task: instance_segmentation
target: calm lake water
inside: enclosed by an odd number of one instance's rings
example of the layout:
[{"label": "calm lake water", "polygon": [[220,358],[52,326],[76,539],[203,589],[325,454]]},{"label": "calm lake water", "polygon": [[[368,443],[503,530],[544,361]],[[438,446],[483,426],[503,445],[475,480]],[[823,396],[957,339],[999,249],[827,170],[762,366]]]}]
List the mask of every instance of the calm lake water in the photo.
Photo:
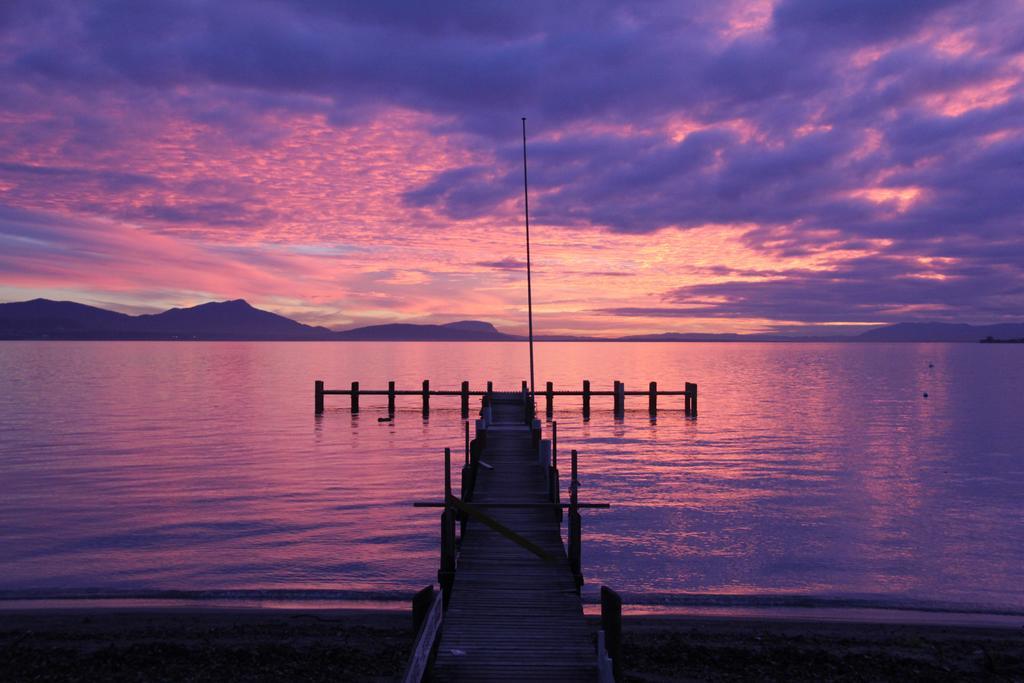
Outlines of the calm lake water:
[{"label": "calm lake water", "polygon": [[[588,377],[596,389],[609,389],[616,378],[635,390],[656,379],[662,389],[681,389],[685,380],[700,383],[700,415],[696,420],[682,416],[682,398],[663,398],[656,421],[647,416],[646,398],[629,398],[624,419],[613,419],[610,398],[595,398],[590,422],[582,421],[579,398],[556,399],[560,454],[579,449],[583,500],[613,503],[611,511],[584,511],[584,571],[588,596],[605,582],[634,603],[924,606],[1024,611],[1024,347],[969,344],[776,344],[546,343],[537,348],[538,383],[576,389]],[[154,595],[324,597],[402,601],[436,576],[439,538],[438,511],[411,508],[412,501],[440,497],[444,446],[461,455],[463,441],[458,399],[433,398],[430,420],[422,420],[418,397],[403,399],[394,423],[378,423],[385,401],[363,398],[359,416],[349,414],[347,396],[328,397],[325,415],[313,416],[313,379],[339,389],[358,379],[364,388],[385,387],[389,378],[412,390],[428,377],[433,388],[456,388],[464,378],[476,389],[492,378],[498,388],[516,388],[528,368],[525,345],[501,343],[304,343],[2,342],[0,351],[0,596]]]}]

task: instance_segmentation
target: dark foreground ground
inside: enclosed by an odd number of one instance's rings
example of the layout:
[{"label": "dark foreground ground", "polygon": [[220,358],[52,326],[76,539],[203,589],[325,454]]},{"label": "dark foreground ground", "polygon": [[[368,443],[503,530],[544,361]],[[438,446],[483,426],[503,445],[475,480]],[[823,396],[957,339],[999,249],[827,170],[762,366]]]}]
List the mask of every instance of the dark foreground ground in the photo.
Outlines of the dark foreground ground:
[{"label": "dark foreground ground", "polygon": [[[7,681],[386,681],[400,676],[412,641],[410,614],[355,610],[298,611],[146,609],[119,609],[0,611],[0,680]],[[987,680],[1024,681],[1024,630],[914,625],[910,626],[674,617],[626,617],[624,632],[624,661],[628,681],[711,680],[866,680]]]}]

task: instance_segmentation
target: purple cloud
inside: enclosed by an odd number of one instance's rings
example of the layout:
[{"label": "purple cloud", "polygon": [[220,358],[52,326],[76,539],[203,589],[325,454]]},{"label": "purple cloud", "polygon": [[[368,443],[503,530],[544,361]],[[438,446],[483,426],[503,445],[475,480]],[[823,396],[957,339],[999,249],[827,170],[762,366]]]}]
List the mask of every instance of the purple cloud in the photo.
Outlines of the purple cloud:
[{"label": "purple cloud", "polygon": [[[105,163],[109,150],[201,124],[207,150],[229,142],[258,155],[279,145],[289,116],[321,117],[338,130],[397,109],[422,115],[419,134],[444,140],[456,158],[395,192],[411,215],[432,217],[430,230],[469,220],[515,221],[520,194],[518,115],[530,117],[532,216],[539,227],[585,229],[632,235],[721,224],[743,227],[742,245],[780,261],[829,251],[851,253],[823,272],[783,267],[771,280],[743,276],[718,284],[667,283],[663,314],[854,321],[982,313],[996,318],[1019,314],[1024,214],[1024,7],[1008,1],[782,0],[761,15],[745,2],[454,3],[285,1],[12,2],[0,6],[0,111],[9,123],[0,135],[0,201],[16,208],[58,208],[170,229],[178,225],[250,229],[297,222],[262,196],[259,172],[227,180],[192,158],[179,162],[196,170],[180,182]],[[710,306],[692,304],[709,297],[729,302]]]}]

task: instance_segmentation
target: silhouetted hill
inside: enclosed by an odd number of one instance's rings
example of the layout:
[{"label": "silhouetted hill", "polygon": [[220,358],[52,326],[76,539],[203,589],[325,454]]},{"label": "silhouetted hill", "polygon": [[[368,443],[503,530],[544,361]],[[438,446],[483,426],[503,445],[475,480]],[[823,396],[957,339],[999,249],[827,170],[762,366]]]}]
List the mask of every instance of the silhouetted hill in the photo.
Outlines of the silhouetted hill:
[{"label": "silhouetted hill", "polygon": [[[149,339],[403,341],[521,341],[525,337],[503,333],[486,321],[465,320],[444,324],[382,324],[340,331],[300,323],[283,316],[255,308],[243,300],[211,302],[188,308],[174,308],[161,313],[133,316],[72,302],[35,299],[30,301],[0,304],[0,339]],[[802,342],[977,342],[988,337],[996,339],[1024,339],[1024,322],[977,326],[946,323],[901,323],[872,329],[855,336],[838,337],[786,336],[778,334],[690,333],[670,333],[628,336],[617,338],[591,338],[579,336],[537,336],[541,341],[654,341],[677,342],[713,341]]]},{"label": "silhouetted hill", "polygon": [[1005,338],[1024,337],[1024,323],[1010,323],[976,326],[965,324],[941,323],[900,323],[866,331],[854,338],[859,341],[918,342],[977,342],[986,337]]},{"label": "silhouetted hill", "polygon": [[734,333],[722,333],[718,334],[708,333],[662,333],[658,334],[632,335],[619,338],[620,341],[666,341],[670,342],[701,341],[747,341],[751,340],[762,341],[771,340],[765,338],[769,335],[742,335]]},{"label": "silhouetted hill", "polygon": [[308,326],[280,315],[254,308],[243,299],[223,302],[211,302],[188,308],[173,308],[159,314],[141,315],[134,318],[135,329],[153,334],[187,338],[218,339],[222,338],[271,339],[329,339],[331,332],[328,328]]},{"label": "silhouetted hill", "polygon": [[478,321],[461,321],[442,325],[418,324],[387,324],[370,326],[334,333],[334,338],[341,340],[395,341],[510,341],[522,338],[502,333],[489,323]]},{"label": "silhouetted hill", "polygon": [[0,338],[15,339],[276,339],[281,340],[330,339],[332,333],[327,328],[304,325],[279,315],[256,309],[243,300],[207,303],[191,308],[171,309],[162,313],[132,316],[72,302],[58,302],[42,299],[0,305]]},{"label": "silhouetted hill", "polygon": [[393,324],[372,326],[337,332],[326,328],[306,325],[280,315],[254,308],[244,300],[211,302],[188,308],[174,308],[161,313],[131,316],[77,303],[38,299],[30,301],[0,304],[0,339],[196,339],[219,340],[346,340],[409,341],[507,341],[519,338],[501,333],[490,323],[479,321],[461,321],[440,325]]},{"label": "silhouetted hill", "polygon": [[130,331],[133,318],[127,315],[70,301],[55,301],[44,299],[36,299],[28,301],[0,304],[0,338],[38,338],[43,337],[58,338],[85,335],[89,337],[111,338]]}]

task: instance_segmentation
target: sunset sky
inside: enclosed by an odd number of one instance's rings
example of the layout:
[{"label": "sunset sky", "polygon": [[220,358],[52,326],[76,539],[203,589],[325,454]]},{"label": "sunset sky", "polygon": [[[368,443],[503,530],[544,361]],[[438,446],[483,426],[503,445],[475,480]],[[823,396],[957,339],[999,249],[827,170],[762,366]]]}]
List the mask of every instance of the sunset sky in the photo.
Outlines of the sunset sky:
[{"label": "sunset sky", "polygon": [[57,2],[4,0],[0,4],[0,300],[69,299],[136,314],[234,297],[308,323],[343,328],[374,323],[484,319],[511,333],[525,330],[520,116],[528,116],[536,326],[540,333],[753,332],[826,325],[833,331],[896,321],[935,320],[987,323],[1024,319],[1024,3],[1017,1],[819,0],[672,2],[370,2],[223,0]]}]

